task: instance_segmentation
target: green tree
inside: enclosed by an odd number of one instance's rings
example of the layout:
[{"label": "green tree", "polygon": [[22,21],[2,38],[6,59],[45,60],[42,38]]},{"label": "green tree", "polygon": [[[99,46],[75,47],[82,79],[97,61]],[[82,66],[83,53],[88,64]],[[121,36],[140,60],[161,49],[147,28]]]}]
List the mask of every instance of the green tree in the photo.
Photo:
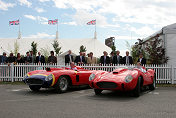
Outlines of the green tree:
[{"label": "green tree", "polygon": [[113,46],[111,46],[112,51],[115,55],[116,51],[116,46],[114,44]]},{"label": "green tree", "polygon": [[17,55],[17,54],[19,51],[19,42],[18,44],[17,39],[14,44],[14,53],[16,57]]},{"label": "green tree", "polygon": [[41,48],[40,50],[44,57],[45,57],[45,60],[47,63],[50,52],[50,49],[47,45],[45,48]]},{"label": "green tree", "polygon": [[85,48],[82,44],[80,47],[80,52],[86,52],[87,51],[86,48],[86,46]]},{"label": "green tree", "polygon": [[159,39],[159,36],[157,36],[153,38],[155,39],[153,40],[149,40],[149,42],[146,47],[145,49],[147,52],[148,56],[148,60],[150,64],[162,64],[167,63],[168,59],[168,58],[165,53],[165,49],[162,44],[162,39]]},{"label": "green tree", "polygon": [[52,44],[55,51],[56,55],[60,55],[62,53],[61,50],[61,46],[60,48],[59,43],[57,39],[55,39]]},{"label": "green tree", "polygon": [[33,51],[33,55],[36,56],[37,52],[37,43],[35,43],[34,40],[31,44],[31,51]]}]

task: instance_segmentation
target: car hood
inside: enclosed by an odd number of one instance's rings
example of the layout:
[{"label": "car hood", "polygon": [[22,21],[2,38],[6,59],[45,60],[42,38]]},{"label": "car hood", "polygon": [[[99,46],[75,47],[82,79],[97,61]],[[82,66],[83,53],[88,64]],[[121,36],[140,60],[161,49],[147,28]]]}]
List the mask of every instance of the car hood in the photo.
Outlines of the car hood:
[{"label": "car hood", "polygon": [[28,76],[37,75],[44,76],[48,76],[48,75],[53,73],[53,71],[39,70],[35,70],[37,71],[32,71],[28,73]]},{"label": "car hood", "polygon": [[124,70],[126,71],[121,72],[123,71],[119,72],[116,71],[114,74],[114,71],[110,73],[103,74],[103,75],[96,79],[96,81],[113,81],[120,82],[124,81],[125,77],[128,75],[132,75],[136,73],[136,71],[133,72],[129,70]]}]

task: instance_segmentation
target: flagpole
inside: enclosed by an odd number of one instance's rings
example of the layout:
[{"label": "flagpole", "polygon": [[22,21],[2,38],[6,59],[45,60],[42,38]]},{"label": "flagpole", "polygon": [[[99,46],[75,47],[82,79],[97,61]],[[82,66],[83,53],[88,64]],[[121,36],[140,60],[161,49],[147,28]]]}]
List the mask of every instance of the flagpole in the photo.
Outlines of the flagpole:
[{"label": "flagpole", "polygon": [[20,28],[20,17],[19,19],[19,30],[18,35],[18,39],[21,39],[21,35]]},{"label": "flagpole", "polygon": [[57,19],[57,28],[56,35],[56,39],[58,39],[58,17]]},{"label": "flagpole", "polygon": [[97,39],[96,28],[96,18],[95,21],[95,30],[94,35],[94,39]]}]

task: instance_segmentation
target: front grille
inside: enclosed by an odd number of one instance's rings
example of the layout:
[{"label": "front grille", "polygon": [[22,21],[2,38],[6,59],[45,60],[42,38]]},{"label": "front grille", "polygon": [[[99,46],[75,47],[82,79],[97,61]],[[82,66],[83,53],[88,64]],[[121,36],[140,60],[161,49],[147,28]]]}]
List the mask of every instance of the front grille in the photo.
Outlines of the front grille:
[{"label": "front grille", "polygon": [[116,88],[117,86],[117,84],[113,82],[97,82],[97,86],[100,88],[108,88],[106,89],[112,88]]},{"label": "front grille", "polygon": [[42,85],[43,83],[44,82],[40,79],[30,78],[31,79],[27,79],[26,82],[27,84],[32,85],[32,84],[35,85],[33,84],[38,85]]}]

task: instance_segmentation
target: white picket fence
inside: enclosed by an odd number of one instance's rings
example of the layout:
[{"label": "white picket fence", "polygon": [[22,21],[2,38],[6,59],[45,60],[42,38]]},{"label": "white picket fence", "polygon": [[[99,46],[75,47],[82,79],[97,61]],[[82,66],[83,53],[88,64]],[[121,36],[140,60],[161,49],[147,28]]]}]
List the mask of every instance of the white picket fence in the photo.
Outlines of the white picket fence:
[{"label": "white picket fence", "polygon": [[[7,81],[11,82],[18,81],[22,81],[24,76],[25,76],[27,72],[35,70],[41,70],[46,68],[47,67],[52,67],[56,68],[63,67],[68,67],[64,65],[60,65],[54,64],[56,65],[44,64],[40,65],[36,64],[28,64],[30,65],[23,64],[13,65],[15,64],[11,64],[9,65],[0,65],[0,81]],[[171,66],[167,65],[145,65],[146,69],[154,69],[156,73],[156,77],[157,83],[168,83],[175,84],[176,76],[176,67]],[[86,69],[93,70],[102,70],[111,72],[112,71],[120,66],[125,66],[123,65],[101,65],[95,64],[97,65],[79,65],[82,67]],[[132,66],[136,66],[134,65],[129,65]]]}]

